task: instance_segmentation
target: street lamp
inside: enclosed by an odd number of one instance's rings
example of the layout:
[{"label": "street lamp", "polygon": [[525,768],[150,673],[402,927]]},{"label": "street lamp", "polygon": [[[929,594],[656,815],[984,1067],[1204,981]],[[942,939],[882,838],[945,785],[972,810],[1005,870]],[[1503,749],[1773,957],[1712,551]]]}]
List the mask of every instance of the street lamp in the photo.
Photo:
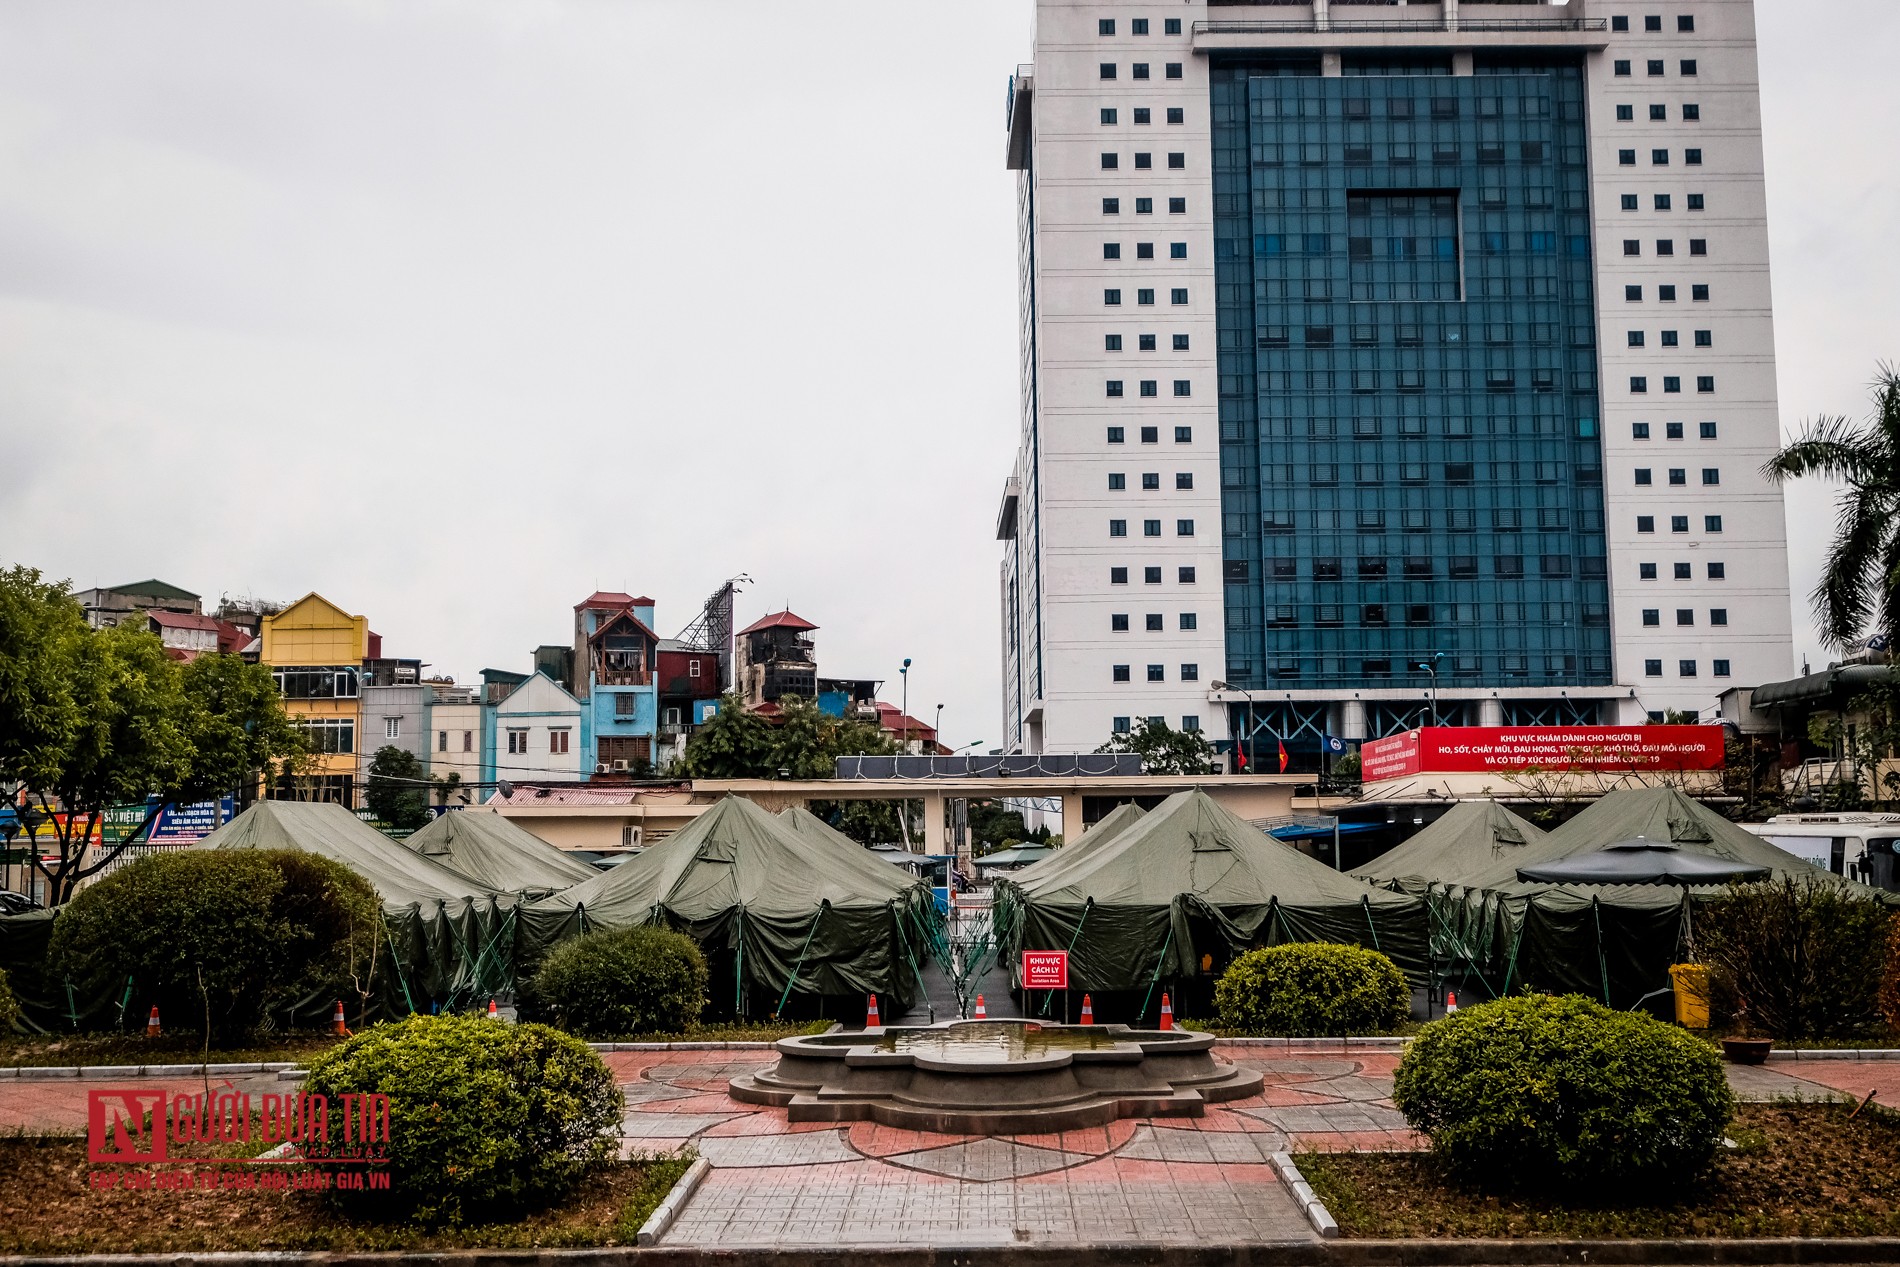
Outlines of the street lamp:
[{"label": "street lamp", "polygon": [[908,694],[908,670],[912,663],[911,658],[905,657],[900,668],[901,690],[901,699],[900,712],[904,719],[904,732],[900,747],[901,752],[908,754],[909,734],[909,718],[907,702]]},{"label": "street lamp", "polygon": [[956,750],[956,753],[962,753],[981,746],[984,741],[978,740],[965,745]]},{"label": "street lamp", "polygon": [[1417,664],[1418,669],[1427,672],[1429,676],[1428,693],[1432,727],[1438,727],[1439,720],[1436,704],[1436,664],[1445,654],[1441,651],[1434,654],[1430,661]]}]

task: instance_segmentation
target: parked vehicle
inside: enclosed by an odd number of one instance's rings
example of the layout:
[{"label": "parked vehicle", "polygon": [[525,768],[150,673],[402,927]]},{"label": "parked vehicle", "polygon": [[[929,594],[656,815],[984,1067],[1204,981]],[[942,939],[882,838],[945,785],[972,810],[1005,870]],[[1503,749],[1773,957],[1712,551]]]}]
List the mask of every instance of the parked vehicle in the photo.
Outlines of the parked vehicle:
[{"label": "parked vehicle", "polygon": [[1782,813],[1761,824],[1741,824],[1747,830],[1766,839],[1783,850],[1831,872],[1890,891],[1900,892],[1900,879],[1895,866],[1896,846],[1900,844],[1900,813]]}]

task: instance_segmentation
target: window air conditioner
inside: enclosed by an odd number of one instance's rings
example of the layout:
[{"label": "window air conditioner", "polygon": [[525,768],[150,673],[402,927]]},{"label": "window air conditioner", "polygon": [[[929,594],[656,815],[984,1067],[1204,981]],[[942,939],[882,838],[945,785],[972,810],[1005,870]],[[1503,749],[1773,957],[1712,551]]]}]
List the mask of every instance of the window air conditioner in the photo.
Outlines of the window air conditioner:
[{"label": "window air conditioner", "polygon": [[605,774],[610,772],[610,766],[604,762],[596,763],[595,774]]},{"label": "window air conditioner", "polygon": [[612,763],[613,771],[625,773],[629,768],[629,762],[625,759],[615,759]]}]

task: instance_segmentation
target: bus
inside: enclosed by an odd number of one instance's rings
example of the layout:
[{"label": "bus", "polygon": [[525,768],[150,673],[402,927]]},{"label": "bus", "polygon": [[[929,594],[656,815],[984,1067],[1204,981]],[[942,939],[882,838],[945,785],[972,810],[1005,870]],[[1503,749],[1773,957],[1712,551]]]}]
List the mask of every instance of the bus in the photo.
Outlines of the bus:
[{"label": "bus", "polygon": [[1900,844],[1900,814],[1836,812],[1778,814],[1763,824],[1739,824],[1784,851],[1835,874],[1893,892],[1900,892],[1900,880],[1895,867],[1896,846]]}]

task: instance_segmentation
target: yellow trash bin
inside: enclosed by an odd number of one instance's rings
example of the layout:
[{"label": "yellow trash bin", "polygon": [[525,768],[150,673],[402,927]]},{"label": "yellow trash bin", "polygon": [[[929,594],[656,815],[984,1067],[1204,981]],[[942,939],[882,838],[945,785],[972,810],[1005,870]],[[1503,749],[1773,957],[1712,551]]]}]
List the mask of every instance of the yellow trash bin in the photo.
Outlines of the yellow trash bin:
[{"label": "yellow trash bin", "polygon": [[1678,1024],[1688,1029],[1706,1029],[1710,1027],[1709,972],[1706,966],[1698,964],[1678,964],[1670,967],[1669,971],[1674,991],[1675,1017]]}]

